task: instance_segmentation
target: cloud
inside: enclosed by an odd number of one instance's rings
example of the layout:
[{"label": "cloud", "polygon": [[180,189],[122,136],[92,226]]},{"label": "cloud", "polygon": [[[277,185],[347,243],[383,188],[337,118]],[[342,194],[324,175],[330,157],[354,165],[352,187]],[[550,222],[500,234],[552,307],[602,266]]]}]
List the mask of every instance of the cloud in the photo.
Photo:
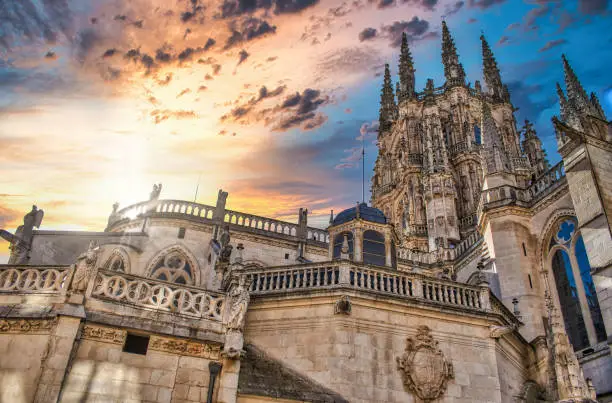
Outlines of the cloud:
[{"label": "cloud", "polygon": [[239,65],[243,63],[243,62],[247,60],[247,59],[250,55],[246,50],[242,49],[239,53],[239,60],[237,65]]},{"label": "cloud", "polygon": [[503,36],[498,40],[497,45],[501,46],[506,45],[509,43],[510,39],[511,38],[507,36]]},{"label": "cloud", "polygon": [[361,125],[360,130],[360,135],[355,139],[359,141],[363,141],[376,138],[379,128],[379,123],[377,120],[370,122],[365,122]]},{"label": "cloud", "polygon": [[446,5],[444,12],[445,17],[449,17],[457,13],[462,9],[466,2],[462,1],[456,1],[456,2]]},{"label": "cloud", "polygon": [[[526,119],[536,122],[543,111],[553,106],[557,103],[557,98],[553,92],[548,92],[543,85],[529,85],[524,83],[524,81],[510,81],[508,84],[509,91],[514,105],[518,107],[517,116],[517,121],[522,121]],[[543,94],[545,97],[541,99]],[[538,101],[533,100],[539,98]]]},{"label": "cloud", "polygon": [[563,39],[559,39],[557,40],[552,40],[547,42],[543,47],[539,49],[539,52],[543,52],[562,45],[567,43],[567,40]]},{"label": "cloud", "polygon": [[230,28],[231,34],[226,41],[224,49],[228,49],[236,45],[269,35],[275,34],[277,27],[270,25],[267,21],[252,17],[243,19],[241,23],[234,21],[230,24]]},{"label": "cloud", "polygon": [[11,227],[16,226],[20,219],[24,215],[22,212],[15,210],[11,208],[0,205],[0,229],[10,228]]},{"label": "cloud", "polygon": [[298,13],[305,9],[318,4],[319,0],[225,0],[220,7],[220,11],[219,18],[227,18],[245,15],[246,14],[252,14],[260,10],[268,10],[273,9],[274,14],[285,14]]},{"label": "cloud", "polygon": [[609,0],[579,0],[579,9],[582,13],[589,14],[600,14],[605,12],[608,8],[609,4]]},{"label": "cloud", "polygon": [[377,34],[377,30],[374,28],[369,27],[371,28],[366,28],[360,32],[358,36],[360,41],[361,42],[375,38]]},{"label": "cloud", "polygon": [[505,0],[469,0],[469,5],[470,7],[479,8],[482,10],[484,10],[496,5],[505,3],[507,1]]},{"label": "cloud", "polygon": [[437,34],[428,31],[430,25],[428,21],[415,16],[409,21],[396,21],[389,25],[385,25],[381,28],[387,38],[391,41],[390,46],[394,47],[398,47],[401,45],[402,33],[405,32],[410,42],[414,42],[418,40],[427,39]]},{"label": "cloud", "polygon": [[468,19],[467,22],[468,24],[472,24],[478,22],[478,20],[472,17]]},{"label": "cloud", "polygon": [[188,119],[193,119],[197,118],[197,114],[192,110],[181,110],[159,109],[155,109],[149,114],[153,118],[155,125],[165,121],[169,119],[175,119],[179,120]]},{"label": "cloud", "polygon": [[52,51],[48,51],[44,56],[45,59],[50,60],[57,60],[57,58],[58,58],[56,53]]},{"label": "cloud", "polygon": [[396,5],[396,4],[395,0],[379,0],[377,4],[377,8],[380,9],[391,7]]}]

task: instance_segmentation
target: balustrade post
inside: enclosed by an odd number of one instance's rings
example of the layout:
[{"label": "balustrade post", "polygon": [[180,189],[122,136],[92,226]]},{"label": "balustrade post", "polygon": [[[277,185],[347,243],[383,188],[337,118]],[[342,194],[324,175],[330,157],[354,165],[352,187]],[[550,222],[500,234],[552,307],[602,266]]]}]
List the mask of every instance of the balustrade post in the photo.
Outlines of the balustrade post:
[{"label": "balustrade post", "polygon": [[413,292],[413,296],[417,298],[423,298],[423,283],[420,277],[413,277],[412,280]]},{"label": "balustrade post", "polygon": [[486,311],[491,311],[490,293],[490,289],[487,282],[484,286],[480,286],[479,295],[480,304],[480,308]]},{"label": "balustrade post", "polygon": [[350,264],[346,262],[342,261],[339,266],[339,285],[344,286],[350,286]]}]

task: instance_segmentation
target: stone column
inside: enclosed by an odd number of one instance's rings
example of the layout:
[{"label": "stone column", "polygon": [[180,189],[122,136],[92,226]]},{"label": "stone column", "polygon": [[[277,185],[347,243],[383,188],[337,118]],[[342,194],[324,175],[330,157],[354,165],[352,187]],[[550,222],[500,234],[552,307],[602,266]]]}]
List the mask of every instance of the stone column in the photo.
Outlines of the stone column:
[{"label": "stone column", "polygon": [[65,378],[68,372],[71,357],[76,341],[80,326],[81,318],[72,316],[59,316],[58,322],[53,332],[50,336],[48,353],[41,363],[42,371],[35,397],[34,403],[54,402],[58,401]]},{"label": "stone column", "polygon": [[223,362],[221,371],[217,401],[219,403],[235,403],[237,399],[237,395],[238,381],[240,369],[240,360],[226,358]]},{"label": "stone column", "polygon": [[353,241],[354,253],[353,260],[356,262],[363,262],[363,229],[359,228],[355,228],[354,233],[354,237]]},{"label": "stone column", "polygon": [[392,266],[391,245],[391,238],[390,240],[391,234],[387,232],[386,232],[384,236],[385,236],[385,258],[386,266],[390,267]]}]

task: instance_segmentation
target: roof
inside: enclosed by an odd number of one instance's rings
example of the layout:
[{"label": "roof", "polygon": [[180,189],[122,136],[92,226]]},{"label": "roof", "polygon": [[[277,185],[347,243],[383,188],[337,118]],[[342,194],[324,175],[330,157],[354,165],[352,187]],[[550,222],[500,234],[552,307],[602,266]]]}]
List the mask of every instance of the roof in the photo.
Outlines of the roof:
[{"label": "roof", "polygon": [[337,225],[342,224],[348,222],[357,218],[357,208],[359,208],[359,218],[366,221],[374,222],[383,224],[387,224],[386,218],[382,211],[378,209],[369,206],[365,203],[361,203],[356,206],[345,210],[339,213],[334,219],[332,225]]}]

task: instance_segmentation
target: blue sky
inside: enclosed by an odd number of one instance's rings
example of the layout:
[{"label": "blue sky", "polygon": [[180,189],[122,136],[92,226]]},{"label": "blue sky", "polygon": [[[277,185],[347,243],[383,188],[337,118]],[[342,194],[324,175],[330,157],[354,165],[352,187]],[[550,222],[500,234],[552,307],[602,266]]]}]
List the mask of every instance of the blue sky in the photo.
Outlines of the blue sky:
[{"label": "blue sky", "polygon": [[162,198],[191,199],[200,177],[198,202],[213,204],[218,188],[230,191],[229,208],[294,220],[299,207],[309,207],[312,222],[323,225],[330,211],[348,207],[361,198],[360,139],[365,132],[367,189],[376,154],[375,127],[384,62],[390,63],[395,81],[398,54],[397,37],[407,31],[416,66],[417,88],[423,88],[428,77],[443,85],[439,27],[445,17],[470,81],[481,80],[480,33],[484,32],[498,61],[504,82],[509,85],[520,128],[525,118],[533,121],[553,163],[559,160],[550,119],[559,109],[554,82],[563,80],[561,53],[565,53],[586,89],[597,93],[608,116],[612,116],[612,21],[609,0],[550,1],[542,0],[349,0],[179,0],[173,1],[151,0],[4,0],[0,13],[0,170],[0,227],[14,229],[34,202],[46,211],[43,227],[102,230],[115,200],[123,206],[145,199],[153,183],[164,183]]}]

